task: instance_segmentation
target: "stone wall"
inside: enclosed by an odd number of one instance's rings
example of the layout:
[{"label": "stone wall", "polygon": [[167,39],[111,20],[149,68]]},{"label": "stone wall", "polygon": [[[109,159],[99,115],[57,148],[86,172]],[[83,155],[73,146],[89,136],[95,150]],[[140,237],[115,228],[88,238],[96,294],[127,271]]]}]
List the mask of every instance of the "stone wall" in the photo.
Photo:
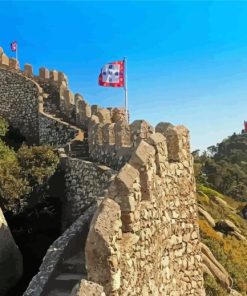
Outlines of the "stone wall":
[{"label": "stone wall", "polygon": [[0,107],[0,115],[8,120],[12,126],[19,129],[21,133],[25,136],[28,142],[33,143],[38,142],[39,134],[38,112],[39,108],[39,99],[41,94],[41,90],[36,83],[20,74],[0,68],[0,98],[1,102]]},{"label": "stone wall", "polygon": [[63,159],[63,166],[65,170],[65,176],[66,198],[63,202],[63,210],[62,219],[63,223],[62,228],[65,229],[72,223],[94,202],[99,199],[103,197],[110,183],[114,179],[116,172],[106,166],[76,158],[66,157],[66,159]]},{"label": "stone wall", "polygon": [[136,120],[130,125],[123,120],[115,123],[108,123],[104,124],[100,122],[98,116],[92,116],[89,127],[88,131],[89,141],[89,146],[90,156],[95,160],[104,163],[113,168],[117,170],[119,169],[129,160],[134,149],[137,146],[141,139],[145,139],[154,132],[153,127],[147,122],[143,120]]},{"label": "stone wall", "polygon": [[[26,80],[35,85],[39,85],[43,92],[41,100],[42,100],[43,111],[59,117],[68,122],[79,127],[86,131],[88,130],[90,121],[92,116],[96,116],[101,124],[115,123],[124,119],[124,112],[123,108],[103,108],[97,105],[89,105],[80,94],[74,94],[69,88],[67,76],[62,71],[50,70],[44,67],[40,67],[38,75],[34,75],[33,67],[29,64],[25,64],[23,70],[20,69],[18,61],[12,58],[8,58],[0,47],[0,69],[7,70],[8,75],[15,75],[15,77],[22,77],[22,80]],[[31,102],[29,98],[24,99],[26,100],[22,100],[23,104],[30,113],[23,113],[26,115],[23,119],[31,121],[30,115],[37,117],[37,110],[33,110]],[[16,87],[24,90],[20,94],[21,98],[29,93],[28,88],[26,94],[26,87],[19,88],[20,84]],[[18,109],[17,108],[16,112],[12,112],[14,119]],[[7,94],[5,88],[2,93],[3,95]],[[38,96],[36,99],[36,105],[38,108]],[[31,131],[33,126],[31,126],[29,131]],[[10,115],[8,110],[8,114],[5,116]],[[7,85],[9,80],[7,79]],[[11,102],[13,100],[11,96]]]},{"label": "stone wall", "polygon": [[16,245],[9,228],[3,214],[3,213],[0,207],[0,296],[4,296],[8,289],[14,286],[18,281],[21,278],[23,270],[22,257],[21,253]]},{"label": "stone wall", "polygon": [[67,123],[57,119],[43,112],[39,112],[39,143],[42,144],[48,144],[56,147],[59,146],[63,146],[75,138],[79,133],[79,129]]},{"label": "stone wall", "polygon": [[172,127],[163,127],[161,123],[158,127],[159,132],[152,135],[138,144],[133,153],[129,162],[124,165],[110,187],[108,193],[93,218],[86,244],[86,260],[88,275],[88,279],[103,286],[106,295],[116,296],[131,295],[165,295],[169,296],[190,295],[204,295],[201,265],[201,254],[197,221],[197,209],[195,195],[195,184],[192,159],[189,150],[189,144],[188,131],[182,126]]}]

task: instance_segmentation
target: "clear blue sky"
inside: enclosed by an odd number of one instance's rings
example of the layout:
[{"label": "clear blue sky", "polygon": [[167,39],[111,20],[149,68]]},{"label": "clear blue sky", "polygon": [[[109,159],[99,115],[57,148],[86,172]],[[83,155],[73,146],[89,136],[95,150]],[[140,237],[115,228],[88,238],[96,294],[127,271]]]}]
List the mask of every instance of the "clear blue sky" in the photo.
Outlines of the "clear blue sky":
[{"label": "clear blue sky", "polygon": [[154,125],[161,121],[168,121],[174,124],[183,124],[191,130],[192,149],[203,149],[220,141],[225,137],[241,130],[245,118],[247,121],[247,2],[199,1],[186,2],[182,1],[161,2],[133,1],[126,2],[114,1],[98,1],[92,2],[78,1],[62,2],[12,1],[4,2],[0,1],[0,44],[8,55],[14,55],[10,52],[9,43],[17,39],[19,46],[19,56],[21,64],[28,63],[33,64],[36,74],[40,66],[63,71],[68,75],[71,91],[81,93],[90,104],[99,104],[105,107],[123,105],[123,90],[119,89],[98,87],[97,82],[99,72],[104,63],[120,59],[124,56],[128,56],[128,73],[131,120],[145,119]]}]

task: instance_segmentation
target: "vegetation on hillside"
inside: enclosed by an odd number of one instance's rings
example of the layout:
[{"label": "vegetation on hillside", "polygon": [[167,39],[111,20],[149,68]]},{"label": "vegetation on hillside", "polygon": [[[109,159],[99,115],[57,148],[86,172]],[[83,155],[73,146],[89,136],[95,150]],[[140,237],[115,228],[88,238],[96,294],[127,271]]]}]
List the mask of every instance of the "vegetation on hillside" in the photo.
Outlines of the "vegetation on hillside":
[{"label": "vegetation on hillside", "polygon": [[9,210],[18,211],[22,206],[30,197],[34,191],[46,184],[47,180],[53,175],[57,167],[59,161],[57,157],[50,146],[32,146],[30,147],[23,145],[16,151],[12,148],[8,146],[4,140],[4,138],[8,130],[8,124],[4,119],[0,118],[0,207],[4,210]]},{"label": "vegetation on hillside", "polygon": [[[216,223],[214,228],[204,215],[199,214],[199,223],[202,242],[208,246],[218,261],[222,264],[233,280],[233,289],[237,290],[243,295],[247,295],[247,286],[246,282],[247,276],[247,222],[244,218],[242,210],[247,204],[247,134],[234,134],[215,146],[208,147],[208,149],[200,155],[199,150],[193,152],[194,160],[194,167],[197,183],[197,194],[198,204],[202,209],[210,214]],[[219,296],[229,295],[229,293],[221,287],[214,279],[205,274],[205,286],[207,295],[215,296]],[[227,233],[217,228],[217,222],[227,220],[234,223],[243,238],[234,236],[232,232]]]},{"label": "vegetation on hillside", "polygon": [[[247,275],[247,240],[240,240],[230,234],[225,234],[217,230],[211,226],[202,215],[199,215],[199,223],[202,242],[208,246],[216,258],[224,267],[232,278],[233,280],[233,288],[238,291],[243,295],[247,295],[247,287],[246,283]],[[237,202],[233,199],[229,197],[226,197],[216,191],[202,185],[198,185],[197,192],[198,190],[197,198],[199,206],[201,207],[211,215],[216,223],[221,220],[227,219],[234,223],[238,228],[243,236],[247,239],[247,221],[241,217],[239,210],[245,203]],[[207,295],[217,296],[220,295],[229,295],[215,281],[208,276],[205,277],[205,287],[208,292]]]},{"label": "vegetation on hillside", "polygon": [[206,152],[199,156],[199,150],[193,152],[195,163],[195,169],[197,181],[217,190],[218,191],[235,199],[243,201],[247,201],[247,134],[234,134],[215,146],[209,146]]}]

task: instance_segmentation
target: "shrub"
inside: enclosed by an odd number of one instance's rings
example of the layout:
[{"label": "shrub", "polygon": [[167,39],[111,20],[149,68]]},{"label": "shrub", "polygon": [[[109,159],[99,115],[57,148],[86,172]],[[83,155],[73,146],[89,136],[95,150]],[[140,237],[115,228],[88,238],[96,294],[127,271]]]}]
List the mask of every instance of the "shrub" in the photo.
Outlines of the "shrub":
[{"label": "shrub", "polygon": [[226,290],[225,290],[218,284],[214,278],[206,274],[204,274],[204,285],[206,293],[207,296],[225,296],[229,295]]}]

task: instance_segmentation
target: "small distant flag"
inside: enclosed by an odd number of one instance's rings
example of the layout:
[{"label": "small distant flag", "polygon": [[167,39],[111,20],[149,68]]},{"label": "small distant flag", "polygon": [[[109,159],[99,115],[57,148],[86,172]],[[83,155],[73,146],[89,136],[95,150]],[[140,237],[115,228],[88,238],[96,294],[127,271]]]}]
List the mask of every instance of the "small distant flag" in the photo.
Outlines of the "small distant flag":
[{"label": "small distant flag", "polygon": [[14,52],[18,51],[17,50],[17,42],[15,41],[11,43],[10,44],[11,50]]},{"label": "small distant flag", "polygon": [[124,61],[115,61],[117,62],[112,62],[104,65],[99,76],[99,77],[98,81],[100,86],[109,87],[124,87],[125,83],[124,74]]},{"label": "small distant flag", "polygon": [[244,129],[247,134],[247,121],[244,121]]}]

